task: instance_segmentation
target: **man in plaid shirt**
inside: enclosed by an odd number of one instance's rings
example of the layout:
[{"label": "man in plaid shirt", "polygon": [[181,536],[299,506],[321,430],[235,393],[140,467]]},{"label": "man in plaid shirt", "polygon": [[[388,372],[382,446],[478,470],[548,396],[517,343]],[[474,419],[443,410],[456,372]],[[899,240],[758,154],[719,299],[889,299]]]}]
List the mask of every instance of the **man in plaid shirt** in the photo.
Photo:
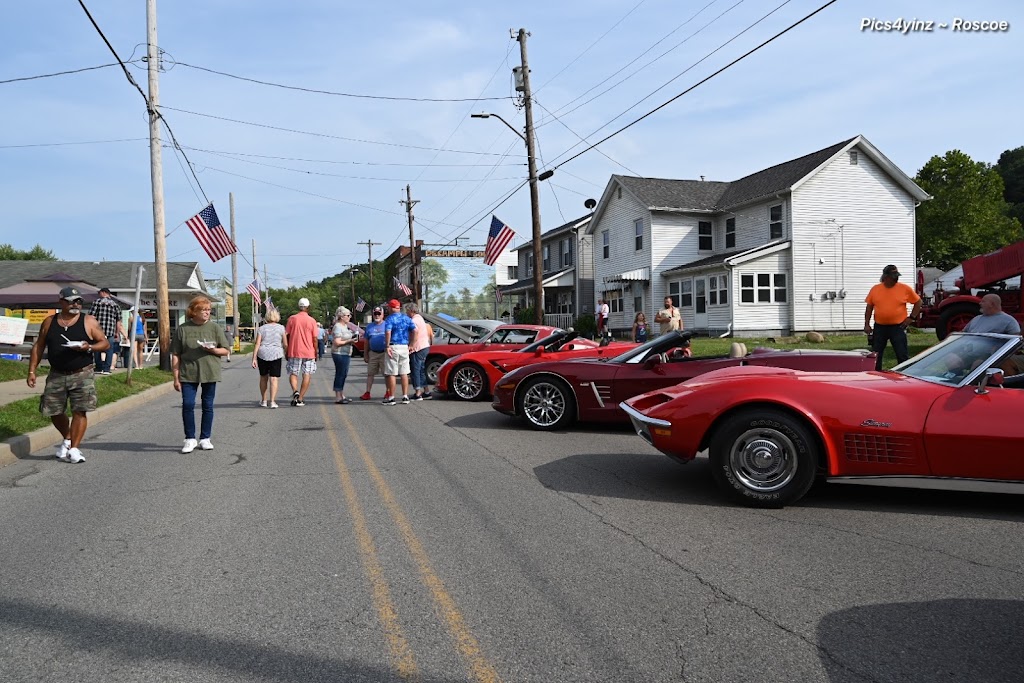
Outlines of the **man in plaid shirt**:
[{"label": "man in plaid shirt", "polygon": [[114,354],[113,350],[118,348],[119,340],[123,333],[121,318],[121,310],[117,303],[112,299],[110,290],[105,287],[100,289],[99,298],[92,304],[89,314],[97,320],[110,345],[110,349],[105,352],[96,352],[94,356],[95,371],[99,374],[111,375],[111,367]]}]

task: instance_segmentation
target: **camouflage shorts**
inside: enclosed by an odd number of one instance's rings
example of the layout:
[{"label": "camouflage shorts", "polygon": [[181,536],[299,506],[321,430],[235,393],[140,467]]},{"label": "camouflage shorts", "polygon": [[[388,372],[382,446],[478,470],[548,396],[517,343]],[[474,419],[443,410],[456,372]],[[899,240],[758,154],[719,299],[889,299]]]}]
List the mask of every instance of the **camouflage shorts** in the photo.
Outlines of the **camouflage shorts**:
[{"label": "camouflage shorts", "polygon": [[97,409],[97,395],[94,378],[94,371],[92,367],[88,367],[79,372],[68,374],[53,370],[47,375],[43,393],[40,398],[40,411],[44,416],[51,417],[65,413],[69,402],[72,412],[88,412]]}]

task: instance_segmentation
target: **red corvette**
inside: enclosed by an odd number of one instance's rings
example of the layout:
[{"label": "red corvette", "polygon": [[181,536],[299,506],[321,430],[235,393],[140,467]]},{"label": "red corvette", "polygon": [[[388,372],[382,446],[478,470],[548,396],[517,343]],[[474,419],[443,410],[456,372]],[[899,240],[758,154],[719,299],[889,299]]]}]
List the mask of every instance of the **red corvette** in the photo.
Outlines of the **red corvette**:
[{"label": "red corvette", "polygon": [[661,452],[686,463],[707,447],[715,481],[741,503],[759,507],[780,507],[799,500],[818,479],[897,486],[1024,492],[1024,373],[1024,364],[1021,337],[1009,335],[956,334],[888,372],[816,373],[761,367],[741,367],[708,374],[676,386],[636,396],[622,403],[638,434]]},{"label": "red corvette", "polygon": [[549,336],[559,328],[542,325],[503,324],[484,337],[471,343],[440,344],[432,345],[427,357],[425,369],[428,384],[433,385],[437,384],[437,372],[441,365],[451,357],[471,352],[486,350],[514,350],[519,349],[541,338]]},{"label": "red corvette", "polygon": [[476,400],[489,393],[491,388],[509,371],[527,365],[554,359],[613,357],[638,345],[630,343],[613,343],[602,346],[597,342],[579,337],[576,331],[556,330],[553,334],[519,349],[499,351],[488,350],[461,354],[446,361],[437,372],[436,390],[443,393],[449,393],[461,399],[471,401]]},{"label": "red corvette", "polygon": [[856,371],[874,368],[875,354],[865,351],[834,351],[755,349],[748,354],[742,344],[734,344],[732,354],[722,356],[692,357],[687,355],[691,332],[676,332],[662,336],[610,359],[592,359],[557,361],[532,364],[508,373],[495,385],[493,407],[500,412],[523,417],[534,429],[549,430],[562,428],[577,420],[587,422],[628,422],[628,416],[619,407],[619,402],[655,388],[668,387],[713,370],[738,366],[769,366],[812,370]]}]

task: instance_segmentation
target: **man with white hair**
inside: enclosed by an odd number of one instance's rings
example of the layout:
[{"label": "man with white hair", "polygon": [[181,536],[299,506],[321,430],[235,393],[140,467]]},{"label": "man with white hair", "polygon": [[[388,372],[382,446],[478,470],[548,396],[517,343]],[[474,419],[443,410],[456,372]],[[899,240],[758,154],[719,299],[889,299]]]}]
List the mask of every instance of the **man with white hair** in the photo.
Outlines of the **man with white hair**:
[{"label": "man with white hair", "polygon": [[1001,310],[1001,300],[998,294],[990,293],[983,296],[980,303],[981,314],[972,319],[963,330],[965,332],[1011,334],[1021,334],[1021,328],[1016,319]]},{"label": "man with white hair", "polygon": [[[307,312],[310,305],[309,299],[303,297],[298,300],[299,312],[289,317],[286,327],[287,343],[287,367],[290,385],[293,392],[291,405],[300,407],[305,405],[304,398],[309,386],[311,377],[316,371],[318,332],[318,324]],[[298,375],[302,375],[301,384]]]}]

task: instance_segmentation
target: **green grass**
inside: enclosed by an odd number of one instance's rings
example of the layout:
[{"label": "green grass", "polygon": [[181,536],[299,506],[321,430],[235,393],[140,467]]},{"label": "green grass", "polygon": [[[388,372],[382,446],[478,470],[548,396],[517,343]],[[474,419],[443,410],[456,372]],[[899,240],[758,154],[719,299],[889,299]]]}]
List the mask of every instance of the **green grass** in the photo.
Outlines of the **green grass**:
[{"label": "green grass", "polygon": [[[28,377],[28,361],[16,361],[0,359],[0,382],[19,380],[23,381]],[[43,376],[49,372],[48,366],[42,366],[36,369],[37,376]]]},{"label": "green grass", "polygon": [[[133,370],[131,387],[126,384],[127,373],[96,377],[98,404],[102,406],[172,380],[172,374],[155,368]],[[0,412],[0,441],[4,440],[51,425],[50,419],[41,415],[39,411],[39,397],[33,397],[5,405]]]}]

